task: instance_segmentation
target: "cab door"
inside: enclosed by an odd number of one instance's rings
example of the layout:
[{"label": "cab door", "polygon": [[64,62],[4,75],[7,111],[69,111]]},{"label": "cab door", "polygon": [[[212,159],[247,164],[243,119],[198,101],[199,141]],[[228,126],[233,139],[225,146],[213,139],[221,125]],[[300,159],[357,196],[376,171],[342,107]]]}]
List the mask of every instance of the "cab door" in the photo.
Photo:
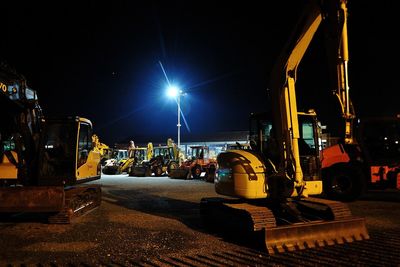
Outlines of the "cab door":
[{"label": "cab door", "polygon": [[91,125],[85,122],[80,121],[78,129],[78,142],[77,146],[76,179],[81,182],[88,180],[97,179],[100,175],[99,167],[100,161],[100,153],[93,150],[92,135],[92,129]]}]

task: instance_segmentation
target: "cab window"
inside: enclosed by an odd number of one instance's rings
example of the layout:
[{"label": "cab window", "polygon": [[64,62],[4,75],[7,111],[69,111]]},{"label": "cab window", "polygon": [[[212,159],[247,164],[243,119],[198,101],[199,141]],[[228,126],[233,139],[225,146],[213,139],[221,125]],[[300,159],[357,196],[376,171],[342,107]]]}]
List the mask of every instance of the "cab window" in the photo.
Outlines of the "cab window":
[{"label": "cab window", "polygon": [[84,164],[86,163],[89,153],[89,152],[92,148],[92,144],[91,135],[92,135],[90,126],[89,125],[85,123],[81,123],[80,126],[79,134],[78,151],[78,160],[77,165],[78,163],[78,168]]}]

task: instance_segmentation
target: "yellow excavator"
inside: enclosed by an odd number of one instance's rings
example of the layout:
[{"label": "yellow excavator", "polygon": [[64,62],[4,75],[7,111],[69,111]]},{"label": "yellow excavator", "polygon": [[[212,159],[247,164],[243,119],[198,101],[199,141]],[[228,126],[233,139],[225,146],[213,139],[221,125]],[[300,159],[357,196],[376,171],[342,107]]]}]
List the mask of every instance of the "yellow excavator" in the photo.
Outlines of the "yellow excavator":
[{"label": "yellow excavator", "polygon": [[49,214],[48,219],[50,223],[69,223],[73,218],[84,214],[100,205],[101,199],[101,185],[83,183],[93,180],[100,179],[101,172],[100,163],[100,153],[94,149],[92,138],[92,124],[90,120],[80,117],[70,117],[58,118],[44,117],[38,99],[36,91],[28,87],[25,78],[7,65],[2,64],[0,70],[0,209],[0,213],[14,213],[37,212]]},{"label": "yellow excavator", "polygon": [[[271,72],[270,85],[272,110],[267,114],[253,114],[252,119],[251,142],[252,150],[232,150],[220,153],[217,159],[219,168],[215,184],[216,193],[228,197],[203,198],[200,205],[203,218],[206,224],[213,227],[222,226],[227,229],[248,229],[254,232],[263,233],[265,237],[265,248],[270,253],[281,252],[369,239],[364,218],[353,216],[346,203],[320,198],[323,189],[319,145],[320,127],[314,109],[304,113],[297,110],[295,83],[297,74],[297,68],[316,32],[321,26],[331,35],[337,35],[338,42],[331,43],[333,56],[339,60],[347,52],[347,0],[313,0],[307,2],[304,12],[298,22],[293,34]],[[339,78],[343,78],[344,73],[338,65],[337,72]]]}]

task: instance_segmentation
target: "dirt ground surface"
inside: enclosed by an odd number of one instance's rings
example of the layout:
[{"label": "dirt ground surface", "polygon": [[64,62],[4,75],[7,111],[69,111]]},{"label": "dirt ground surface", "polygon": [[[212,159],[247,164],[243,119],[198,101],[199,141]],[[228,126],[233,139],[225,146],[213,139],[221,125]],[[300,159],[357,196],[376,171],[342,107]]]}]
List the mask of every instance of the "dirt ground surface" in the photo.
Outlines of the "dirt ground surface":
[{"label": "dirt ground surface", "polygon": [[199,180],[179,180],[166,177],[130,177],[126,175],[103,175],[101,179],[91,183],[101,184],[103,195],[100,207],[68,224],[55,225],[47,224],[44,217],[37,214],[20,214],[13,216],[2,216],[0,222],[0,266],[212,266],[400,266],[400,191],[370,192],[362,199],[348,204],[354,215],[365,217],[370,236],[369,240],[270,255],[252,239],[228,237],[212,233],[205,228],[200,217],[199,206],[201,198],[218,196],[214,190],[214,184]]}]

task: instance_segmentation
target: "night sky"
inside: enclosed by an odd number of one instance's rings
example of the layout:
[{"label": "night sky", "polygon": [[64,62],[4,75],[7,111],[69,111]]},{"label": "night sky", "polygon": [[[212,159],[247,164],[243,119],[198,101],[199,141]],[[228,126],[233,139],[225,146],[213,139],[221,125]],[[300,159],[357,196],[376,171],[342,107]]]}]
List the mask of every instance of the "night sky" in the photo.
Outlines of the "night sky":
[{"label": "night sky", "polygon": [[[161,61],[171,82],[181,87],[188,94],[181,98],[181,105],[189,130],[182,119],[182,142],[188,135],[229,131],[247,130],[249,113],[267,110],[267,92],[270,69],[289,35],[301,7],[305,1],[164,1],[160,3],[153,1],[1,1],[1,49],[0,57],[26,77],[30,86],[38,91],[39,101],[46,115],[78,115],[92,119],[95,131],[103,142],[112,143],[127,139],[144,139],[151,141],[152,136],[176,137],[177,106],[173,99],[168,99],[165,93],[167,82],[160,66]],[[348,0],[349,20],[350,80],[351,94],[358,116],[399,114],[398,74],[399,50],[400,44],[395,1],[381,1],[385,3]],[[299,66],[297,89],[300,109],[315,108],[323,124],[333,125],[340,120],[339,107],[329,88],[322,37],[319,33]]]}]

